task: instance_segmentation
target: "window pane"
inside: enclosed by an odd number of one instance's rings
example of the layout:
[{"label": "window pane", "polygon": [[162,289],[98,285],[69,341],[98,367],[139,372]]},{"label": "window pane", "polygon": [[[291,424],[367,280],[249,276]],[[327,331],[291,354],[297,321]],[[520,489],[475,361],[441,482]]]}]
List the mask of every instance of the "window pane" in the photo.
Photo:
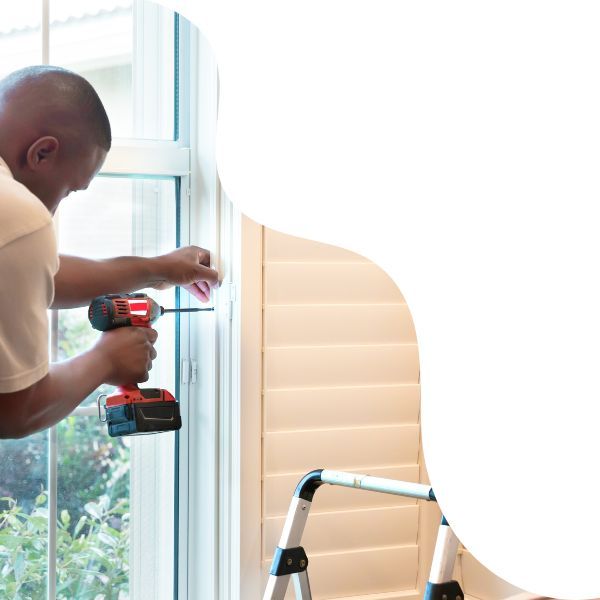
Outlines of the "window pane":
[{"label": "window pane", "polygon": [[[145,560],[153,566],[154,588],[162,591],[157,597],[170,597],[173,583],[173,531],[164,525],[174,521],[174,433],[128,438],[110,438],[96,416],[70,416],[58,426],[58,598],[65,599],[90,597],[96,600],[108,598],[150,597],[136,594],[135,583],[140,577],[141,549]],[[176,245],[176,180],[144,180],[102,177],[94,180],[87,191],[73,194],[61,204],[58,215],[59,248],[62,253],[98,258],[132,254],[152,256],[172,250]],[[147,387],[162,387],[174,392],[177,369],[175,362],[175,319],[166,315],[155,324],[160,336],[155,346],[158,353]],[[99,334],[92,329],[87,319],[87,309],[59,311],[59,359],[76,355],[90,346]],[[174,306],[175,290],[148,290],[149,294],[164,307]],[[110,386],[103,386],[85,400],[84,405],[94,405],[98,393],[112,391]],[[164,491],[157,499],[157,490]]]},{"label": "window pane", "polygon": [[51,0],[50,62],[73,70],[83,75],[94,85],[105,105],[111,122],[114,137],[158,139],[173,139],[175,117],[174,110],[175,63],[174,40],[174,13],[147,0],[115,0],[103,3],[101,8],[97,0]]},{"label": "window pane", "polygon": [[47,433],[41,432],[25,439],[0,441],[0,598],[46,598],[46,592],[48,535],[47,498]]},{"label": "window pane", "polygon": [[17,3],[11,3],[10,9],[4,9],[0,23],[0,78],[17,69],[34,64],[40,64],[42,60],[41,37],[41,0],[22,0]]}]

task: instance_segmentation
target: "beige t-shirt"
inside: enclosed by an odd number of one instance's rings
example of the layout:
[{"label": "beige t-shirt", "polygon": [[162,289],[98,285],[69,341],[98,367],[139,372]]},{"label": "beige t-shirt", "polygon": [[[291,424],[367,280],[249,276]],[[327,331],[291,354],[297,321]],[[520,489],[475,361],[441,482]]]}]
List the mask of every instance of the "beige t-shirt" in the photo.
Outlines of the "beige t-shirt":
[{"label": "beige t-shirt", "polygon": [[40,200],[25,187],[14,179],[6,163],[0,157],[0,393],[14,392],[27,388],[41,379],[49,372],[47,310],[54,298],[54,276],[58,270],[58,254],[52,216]]}]

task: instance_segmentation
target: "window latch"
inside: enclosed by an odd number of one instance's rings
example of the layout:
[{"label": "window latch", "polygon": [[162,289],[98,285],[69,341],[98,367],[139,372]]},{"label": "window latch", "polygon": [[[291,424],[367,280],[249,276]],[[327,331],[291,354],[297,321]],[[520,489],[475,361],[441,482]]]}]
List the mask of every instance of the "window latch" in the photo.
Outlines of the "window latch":
[{"label": "window latch", "polygon": [[181,384],[193,384],[197,383],[198,371],[198,364],[197,360],[193,359],[181,359]]},{"label": "window latch", "polygon": [[190,379],[190,361],[187,359],[182,359],[181,364],[181,383],[184,384],[188,384]]},{"label": "window latch", "polygon": [[237,292],[235,284],[228,282],[226,288],[228,292],[226,296],[225,302],[226,308],[226,312],[228,320],[232,320],[233,316],[233,307],[234,303],[237,299]]},{"label": "window latch", "polygon": [[191,383],[194,384],[197,382],[198,367],[197,360],[193,359],[191,361]]}]

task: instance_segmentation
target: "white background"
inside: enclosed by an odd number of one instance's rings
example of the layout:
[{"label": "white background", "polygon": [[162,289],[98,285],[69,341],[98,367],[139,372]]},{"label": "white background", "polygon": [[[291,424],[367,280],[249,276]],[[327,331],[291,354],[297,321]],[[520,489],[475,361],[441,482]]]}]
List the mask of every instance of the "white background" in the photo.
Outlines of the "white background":
[{"label": "white background", "polygon": [[420,348],[424,445],[430,477],[442,508],[460,539],[490,569],[518,587],[560,598],[578,599],[600,596],[598,428],[600,313],[598,209],[600,180],[600,7],[596,2],[336,0],[270,1],[163,1],[196,23],[214,47],[220,72],[218,167],[225,191],[244,213],[271,228],[353,249],[383,266],[401,288],[413,313]]}]

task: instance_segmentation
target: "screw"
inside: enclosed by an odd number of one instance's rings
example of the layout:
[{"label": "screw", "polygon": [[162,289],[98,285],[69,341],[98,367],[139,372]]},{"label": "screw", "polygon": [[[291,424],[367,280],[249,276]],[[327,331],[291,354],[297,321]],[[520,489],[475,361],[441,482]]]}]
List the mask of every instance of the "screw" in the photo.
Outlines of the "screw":
[{"label": "screw", "polygon": [[457,595],[455,600],[465,600],[461,597],[463,596]]},{"label": "screw", "polygon": [[303,568],[306,566],[306,561],[303,559],[301,559],[300,562],[300,567]]},{"label": "screw", "polygon": [[305,509],[306,511],[306,505],[302,505],[301,509],[304,511]]},{"label": "screw", "polygon": [[287,565],[290,566],[292,565],[293,561],[291,558],[288,558],[286,561]]},{"label": "screw", "polygon": [[448,596],[445,594],[443,595],[442,596],[442,600],[448,600]]}]

